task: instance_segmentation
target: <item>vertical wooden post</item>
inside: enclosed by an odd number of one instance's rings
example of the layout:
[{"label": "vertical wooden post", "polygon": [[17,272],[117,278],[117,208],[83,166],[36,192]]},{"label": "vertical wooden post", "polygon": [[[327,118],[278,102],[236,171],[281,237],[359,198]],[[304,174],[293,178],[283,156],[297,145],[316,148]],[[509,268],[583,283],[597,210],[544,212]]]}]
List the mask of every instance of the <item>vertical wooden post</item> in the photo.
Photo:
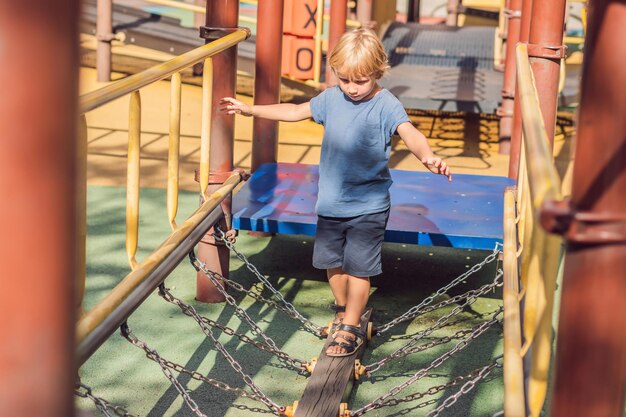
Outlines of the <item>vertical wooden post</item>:
[{"label": "vertical wooden post", "polygon": [[[223,114],[219,111],[219,106],[213,105],[211,115],[210,146],[209,166],[212,172],[221,173],[232,171],[233,167],[234,116]],[[212,96],[215,101],[227,96],[234,97],[236,90],[237,47],[232,47],[220,53],[213,57],[213,70],[217,77],[213,77],[212,90]],[[206,27],[216,29],[231,29],[238,27],[239,2],[234,0],[211,0],[206,3]],[[227,277],[229,273],[229,251],[224,245],[215,243],[211,229],[198,245],[198,259],[205,263],[209,269]],[[225,298],[210,282],[201,270],[197,275],[196,300],[209,303],[223,302]],[[230,219],[231,198],[227,198],[222,205],[226,214]],[[210,182],[206,192],[210,194],[222,185],[218,183]],[[229,222],[223,220],[218,225],[225,232],[230,226]]]},{"label": "vertical wooden post", "polygon": [[[257,34],[255,68],[254,97],[254,103],[260,105],[280,103],[281,69],[283,21],[284,0],[265,0],[258,3],[257,14]],[[253,126],[252,160],[251,167],[254,172],[262,163],[277,162],[278,126],[277,121],[254,117]]]},{"label": "vertical wooden post", "polygon": [[556,372],[550,411],[550,417],[622,417],[624,410],[624,397],[626,390],[626,244],[626,169],[626,97],[623,93],[626,89],[626,42],[626,3],[616,0],[597,0],[592,3],[585,48],[571,207],[579,230],[572,226],[565,234],[567,245],[555,367]]},{"label": "vertical wooden post", "polygon": [[[0,263],[1,267],[0,316],[0,416],[70,417],[74,415],[73,388],[76,373],[74,359],[76,214],[75,205],[75,152],[77,129],[79,1],[73,0],[34,0],[29,2],[9,1],[0,3],[0,79],[4,81],[0,104],[0,188],[4,196],[0,205]],[[33,65],[33,59],[50,65]]]}]

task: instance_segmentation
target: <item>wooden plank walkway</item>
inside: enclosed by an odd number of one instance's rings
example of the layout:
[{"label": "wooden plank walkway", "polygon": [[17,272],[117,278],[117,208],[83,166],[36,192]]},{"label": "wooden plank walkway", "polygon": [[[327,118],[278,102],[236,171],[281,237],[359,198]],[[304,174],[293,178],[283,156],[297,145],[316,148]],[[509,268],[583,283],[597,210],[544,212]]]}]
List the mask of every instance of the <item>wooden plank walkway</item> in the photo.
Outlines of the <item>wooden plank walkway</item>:
[{"label": "wooden plank walkway", "polygon": [[[339,413],[339,407],[342,402],[346,402],[352,388],[352,382],[354,378],[355,366],[355,360],[360,359],[363,355],[367,341],[362,344],[355,354],[345,357],[328,357],[325,352],[332,339],[330,334],[320,354],[316,365],[295,411],[294,417],[337,417]],[[371,318],[372,309],[368,308],[362,316],[360,326],[363,331],[367,331],[367,325]]]}]

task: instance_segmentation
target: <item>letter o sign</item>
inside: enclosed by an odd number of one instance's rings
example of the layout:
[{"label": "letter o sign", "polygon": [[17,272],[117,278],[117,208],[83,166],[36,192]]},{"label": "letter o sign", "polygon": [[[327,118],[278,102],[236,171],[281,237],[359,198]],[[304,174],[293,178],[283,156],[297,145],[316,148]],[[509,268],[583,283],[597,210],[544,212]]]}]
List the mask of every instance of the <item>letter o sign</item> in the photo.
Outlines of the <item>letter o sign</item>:
[{"label": "letter o sign", "polygon": [[296,54],[296,59],[295,61],[297,69],[301,71],[310,71],[313,66],[313,51],[309,48],[302,47],[297,49]]}]

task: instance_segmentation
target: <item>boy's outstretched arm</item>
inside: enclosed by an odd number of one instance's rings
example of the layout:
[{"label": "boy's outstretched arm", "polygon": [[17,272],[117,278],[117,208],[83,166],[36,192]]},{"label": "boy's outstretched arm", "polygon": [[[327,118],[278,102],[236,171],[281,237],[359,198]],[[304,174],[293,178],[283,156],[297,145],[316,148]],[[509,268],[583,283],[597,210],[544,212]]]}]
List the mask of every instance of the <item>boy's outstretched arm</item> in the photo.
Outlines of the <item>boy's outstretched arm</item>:
[{"label": "boy's outstretched arm", "polygon": [[441,158],[434,155],[427,141],[426,137],[409,122],[404,122],[398,126],[397,131],[400,136],[407,146],[410,151],[433,173],[447,176],[449,181],[452,181],[452,176],[449,166]]},{"label": "boy's outstretched arm", "polygon": [[272,120],[293,122],[307,119],[312,116],[309,102],[298,104],[284,103],[268,105],[249,105],[231,97],[225,97],[220,100],[220,110],[229,114],[240,114],[248,117],[252,116],[264,118]]}]

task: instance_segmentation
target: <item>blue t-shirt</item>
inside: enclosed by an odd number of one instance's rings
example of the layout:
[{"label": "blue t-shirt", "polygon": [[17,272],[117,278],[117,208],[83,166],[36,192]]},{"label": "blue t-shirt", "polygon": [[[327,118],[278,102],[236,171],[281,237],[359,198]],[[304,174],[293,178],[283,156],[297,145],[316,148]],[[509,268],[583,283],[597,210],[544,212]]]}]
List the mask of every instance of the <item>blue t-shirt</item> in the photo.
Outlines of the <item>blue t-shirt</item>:
[{"label": "blue t-shirt", "polygon": [[324,132],[319,170],[318,199],[316,205],[316,213],[321,216],[336,217],[351,217],[380,212],[389,208],[390,204],[389,189],[392,182],[388,166],[391,146],[391,137],[401,123],[410,121],[401,103],[390,91],[383,89],[370,100],[354,102],[336,86],[328,89],[309,101],[313,119],[324,126]]}]

